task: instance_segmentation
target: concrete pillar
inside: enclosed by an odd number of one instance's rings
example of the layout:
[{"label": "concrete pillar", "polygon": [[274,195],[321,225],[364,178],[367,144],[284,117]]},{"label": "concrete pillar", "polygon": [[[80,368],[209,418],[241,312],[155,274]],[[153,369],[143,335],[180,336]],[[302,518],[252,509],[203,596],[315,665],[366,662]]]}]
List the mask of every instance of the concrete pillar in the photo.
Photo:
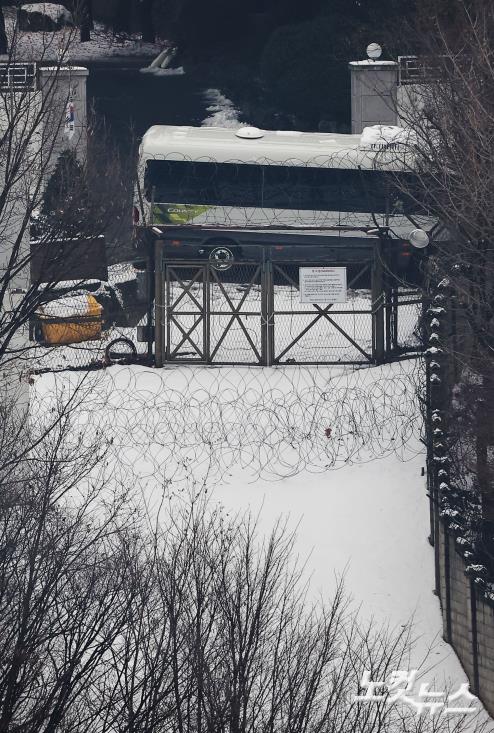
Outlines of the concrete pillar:
[{"label": "concrete pillar", "polygon": [[375,61],[368,60],[349,62],[351,81],[351,118],[352,134],[360,134],[365,127],[379,124],[384,125],[397,125],[396,101],[397,85],[397,63],[392,61]]},{"label": "concrete pillar", "polygon": [[[0,213],[0,277],[5,278],[6,286],[0,304],[0,317],[7,323],[14,320],[23,303],[23,295],[29,284],[29,267],[21,265],[29,256],[29,228],[26,224],[26,212],[29,208],[29,201],[38,181],[40,144],[42,129],[40,101],[41,97],[36,85],[36,67],[33,63],[2,64],[1,71],[0,132],[4,140],[0,153],[0,176],[2,183],[4,199]],[[27,326],[21,326],[14,332],[8,344],[4,342],[7,351],[0,356],[0,403],[11,402],[17,411],[19,427],[23,424],[29,401],[28,364],[29,335]],[[21,174],[11,175],[13,165]]]},{"label": "concrete pillar", "polygon": [[[41,177],[48,178],[61,152],[68,148],[74,149],[79,160],[86,158],[87,142],[86,68],[74,67],[51,67],[39,69],[37,74],[34,64],[4,64],[2,79],[10,80],[8,86],[2,89],[2,104],[0,108],[0,132],[8,135],[9,146],[16,151],[22,148],[28,130],[29,143],[20,163],[23,174],[20,180],[10,184],[2,213],[0,248],[0,274],[5,275],[13,252],[17,252],[13,269],[26,258],[29,252],[29,229],[25,223],[26,211],[30,212],[33,204],[30,192],[37,189]],[[28,378],[31,361],[28,357],[30,347],[28,329],[25,325],[16,331],[9,345],[9,352],[0,362],[0,400],[10,399],[15,402],[21,421],[28,408],[29,398]],[[24,292],[29,285],[29,265],[17,270],[15,276],[10,276],[7,290],[0,305],[7,317],[22,305]],[[5,154],[0,156],[0,177],[5,178],[8,162]],[[69,103],[74,117],[66,121]],[[12,127],[12,119],[18,123]]]},{"label": "concrete pillar", "polygon": [[49,156],[48,170],[52,170],[61,152],[68,149],[73,149],[81,162],[85,161],[87,150],[87,113],[86,82],[89,72],[87,68],[69,66],[65,67],[47,67],[39,69],[39,87],[47,112],[43,127],[43,148]]}]

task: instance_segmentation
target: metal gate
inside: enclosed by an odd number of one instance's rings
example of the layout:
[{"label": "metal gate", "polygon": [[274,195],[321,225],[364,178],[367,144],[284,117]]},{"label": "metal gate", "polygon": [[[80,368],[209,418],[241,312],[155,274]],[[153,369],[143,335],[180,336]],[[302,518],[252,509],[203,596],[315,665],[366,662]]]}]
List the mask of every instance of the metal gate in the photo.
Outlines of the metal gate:
[{"label": "metal gate", "polygon": [[226,364],[266,364],[266,329],[262,327],[266,317],[262,295],[264,291],[262,280],[263,273],[261,263],[243,263],[231,265],[227,271],[218,270],[209,264],[166,264],[165,269],[165,297],[164,308],[166,335],[164,352],[166,362],[179,361]]},{"label": "metal gate", "polygon": [[[301,303],[299,274],[301,267],[310,267],[311,263],[264,259],[260,262],[236,261],[223,268],[211,262],[164,262],[156,278],[155,340],[156,364],[178,363],[269,365],[278,364],[371,364],[393,359],[407,351],[418,350],[414,329],[420,307],[420,300],[409,291],[390,288],[383,277],[382,265],[377,258],[368,256],[359,263],[352,262],[349,269],[347,302],[327,305]],[[405,305],[411,308],[406,319],[399,319]]]},{"label": "metal gate", "polygon": [[[371,290],[355,290],[355,284],[367,275],[370,282],[372,275],[372,262],[367,261],[353,273],[347,284],[349,296],[347,303],[323,305],[300,303],[300,287],[298,275],[299,268],[288,262],[272,262],[272,273],[268,280],[269,314],[269,339],[270,363],[304,363],[308,364],[331,363],[347,364],[364,363],[373,363],[375,358],[373,344],[376,321]],[[304,268],[311,263],[304,263]]]}]

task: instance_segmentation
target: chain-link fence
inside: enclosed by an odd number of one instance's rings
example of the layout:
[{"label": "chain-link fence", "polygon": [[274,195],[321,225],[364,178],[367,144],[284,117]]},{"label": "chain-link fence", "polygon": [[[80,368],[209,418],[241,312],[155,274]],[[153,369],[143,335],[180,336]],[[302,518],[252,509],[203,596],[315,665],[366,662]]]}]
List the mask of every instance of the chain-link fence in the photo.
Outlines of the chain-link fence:
[{"label": "chain-link fence", "polygon": [[424,298],[423,292],[416,288],[411,288],[401,284],[397,281],[394,286],[387,291],[385,300],[386,338],[386,352],[389,359],[393,357],[398,358],[407,354],[416,354],[421,352],[423,348],[423,326]]},{"label": "chain-link fence", "polygon": [[[157,242],[156,317],[156,363],[262,364],[366,364],[392,360],[421,350],[419,317],[422,309],[422,298],[419,292],[383,278],[378,253],[368,246],[358,262],[330,261],[324,247],[310,246],[314,259],[280,259],[268,244],[258,252],[256,246],[244,245],[240,253],[222,247],[231,257],[219,262],[211,258],[198,260],[193,249],[182,246],[180,252],[169,252],[168,244]],[[316,287],[325,291],[307,290]]]}]

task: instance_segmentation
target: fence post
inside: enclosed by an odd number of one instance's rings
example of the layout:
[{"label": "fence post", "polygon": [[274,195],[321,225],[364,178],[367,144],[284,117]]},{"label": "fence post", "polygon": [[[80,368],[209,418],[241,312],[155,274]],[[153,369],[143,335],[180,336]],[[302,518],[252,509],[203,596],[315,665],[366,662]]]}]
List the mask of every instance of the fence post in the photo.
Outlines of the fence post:
[{"label": "fence post", "polygon": [[444,545],[444,558],[445,604],[446,628],[443,635],[444,640],[451,644],[452,639],[451,610],[451,581],[450,577],[451,573],[450,552],[450,536],[445,523],[443,523]]},{"label": "fence post", "polygon": [[263,258],[261,278],[261,351],[262,361],[265,366],[272,366],[274,359],[274,316],[273,311],[274,307],[273,278],[272,263],[270,259]]},{"label": "fence post", "polygon": [[153,306],[155,295],[155,264],[153,247],[152,243],[147,243],[147,250],[146,276],[147,296],[147,312],[146,317],[147,355],[148,363],[152,365],[153,359],[153,348],[154,344],[153,323]]},{"label": "fence post", "polygon": [[202,280],[203,296],[202,304],[203,306],[203,354],[205,362],[208,364],[212,363],[211,356],[211,317],[210,313],[211,309],[211,265],[209,262],[203,270]]},{"label": "fence post", "polygon": [[471,619],[472,649],[473,684],[472,693],[478,696],[479,694],[479,669],[478,650],[477,613],[477,604],[476,589],[474,580],[471,576],[470,581],[470,597]]},{"label": "fence post", "polygon": [[[428,347],[425,353],[427,366],[426,371],[428,403],[427,412],[427,439],[432,465],[432,507],[434,518],[436,589],[439,593],[443,614],[443,637],[447,642],[451,642],[452,630],[451,607],[451,597],[450,538],[446,524],[440,520],[441,503],[443,492],[447,491],[449,486],[449,460],[447,446],[447,412],[449,381],[450,376],[445,358],[445,328],[447,320],[447,296],[445,291],[449,287],[446,279],[437,286],[436,294],[427,312],[430,319],[425,327],[425,333],[427,337]],[[440,559],[441,551],[443,552],[444,568],[444,599],[441,595]],[[445,547],[440,546],[442,537]]]},{"label": "fence post", "polygon": [[383,276],[383,296],[384,318],[384,343],[385,357],[387,360],[391,356],[393,349],[392,337],[391,337],[393,326],[393,313],[392,290],[390,280],[389,272],[386,271]]},{"label": "fence post", "polygon": [[374,245],[374,253],[372,269],[372,353],[373,359],[376,364],[384,362],[385,350],[384,307],[384,276],[382,256],[382,244],[380,240]]},{"label": "fence post", "polygon": [[397,285],[396,283],[392,286],[391,293],[391,308],[392,312],[391,327],[391,331],[390,338],[392,346],[392,351],[398,351],[398,327],[400,314],[399,305],[399,299]]},{"label": "fence post", "polygon": [[161,242],[158,238],[155,242],[155,332],[155,367],[163,367],[163,262]]},{"label": "fence post", "polygon": [[268,367],[273,364],[275,357],[275,327],[274,304],[274,284],[273,263],[269,258],[267,263],[268,269],[268,279],[267,302],[267,307],[268,353]]},{"label": "fence post", "polygon": [[[434,459],[434,430],[437,423],[442,429],[442,415],[436,411],[433,418],[433,409],[439,405],[434,404],[436,393],[433,377],[434,371],[431,366],[432,356],[429,350],[425,348],[428,340],[429,326],[427,319],[429,312],[428,302],[424,298],[421,322],[421,337],[424,348],[425,374],[425,412],[426,446],[427,485],[429,503],[429,510],[430,532],[429,540],[434,549],[434,564],[435,592],[442,606],[443,600],[441,596],[441,573],[440,562],[441,544],[439,510],[439,469]],[[436,358],[435,362],[436,368],[439,363]]]}]

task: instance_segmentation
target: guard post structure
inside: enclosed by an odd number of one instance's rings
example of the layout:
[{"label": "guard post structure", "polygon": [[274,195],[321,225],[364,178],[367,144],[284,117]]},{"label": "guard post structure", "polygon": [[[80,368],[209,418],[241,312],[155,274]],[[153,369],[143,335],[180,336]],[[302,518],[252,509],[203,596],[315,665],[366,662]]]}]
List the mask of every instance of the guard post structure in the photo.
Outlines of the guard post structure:
[{"label": "guard post structure", "polygon": [[353,61],[349,63],[351,82],[351,122],[352,134],[360,134],[365,127],[376,125],[397,125],[397,103],[396,105],[398,64],[392,61],[366,59],[361,61]]}]

